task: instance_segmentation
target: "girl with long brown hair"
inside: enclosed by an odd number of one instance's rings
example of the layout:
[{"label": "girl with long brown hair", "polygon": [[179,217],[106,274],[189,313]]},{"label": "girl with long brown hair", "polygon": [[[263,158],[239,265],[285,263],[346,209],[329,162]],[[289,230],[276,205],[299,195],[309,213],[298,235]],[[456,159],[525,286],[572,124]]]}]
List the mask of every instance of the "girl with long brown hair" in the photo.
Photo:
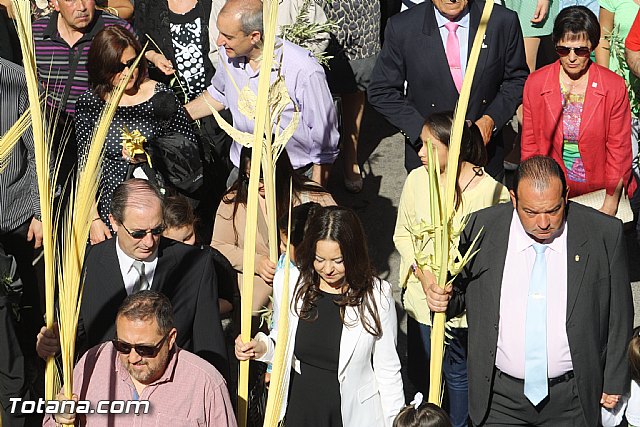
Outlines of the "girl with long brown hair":
[{"label": "girl with long brown hair", "polygon": [[[286,358],[287,365],[284,389],[288,391],[281,413],[286,425],[323,427],[361,425],[390,427],[396,414],[403,407],[404,399],[399,359],[396,350],[397,322],[395,306],[390,284],[376,277],[370,263],[364,231],[356,214],[351,209],[331,206],[321,209],[308,220],[308,227],[302,243],[295,249],[299,273],[295,289],[290,289],[288,348]],[[278,340],[278,327],[277,322],[268,337],[261,332],[246,345],[239,336],[234,349],[239,360],[255,359],[268,362],[273,361],[275,344]],[[284,275],[276,274],[274,289],[281,289],[279,283]],[[274,311],[274,320],[280,314]]]}]

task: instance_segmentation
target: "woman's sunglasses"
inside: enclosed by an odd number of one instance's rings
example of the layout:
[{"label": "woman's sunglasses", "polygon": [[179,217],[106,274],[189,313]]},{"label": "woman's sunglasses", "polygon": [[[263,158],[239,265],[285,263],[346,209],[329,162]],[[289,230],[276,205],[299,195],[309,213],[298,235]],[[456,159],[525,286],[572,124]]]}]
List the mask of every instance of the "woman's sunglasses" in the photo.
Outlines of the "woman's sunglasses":
[{"label": "woman's sunglasses", "polygon": [[574,47],[560,46],[556,46],[555,49],[558,55],[562,57],[568,56],[572,50],[576,56],[581,57],[589,57],[591,53],[590,47]]},{"label": "woman's sunglasses", "polygon": [[154,346],[148,345],[131,344],[121,341],[117,339],[113,339],[112,342],[116,350],[120,353],[125,354],[129,354],[133,348],[140,357],[152,358],[157,356],[163,344],[166,340],[170,333],[167,333],[162,339],[159,343]]},{"label": "woman's sunglasses", "polygon": [[119,63],[114,67],[114,71],[118,73],[122,72],[127,68],[131,68],[135,62],[137,58],[133,58],[123,63]]}]

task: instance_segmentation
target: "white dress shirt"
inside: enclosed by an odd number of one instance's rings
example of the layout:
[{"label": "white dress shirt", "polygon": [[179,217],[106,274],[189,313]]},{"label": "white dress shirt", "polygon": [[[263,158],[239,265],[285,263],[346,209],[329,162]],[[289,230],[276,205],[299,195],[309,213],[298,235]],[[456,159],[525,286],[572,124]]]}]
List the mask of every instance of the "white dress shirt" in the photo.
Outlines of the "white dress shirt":
[{"label": "white dress shirt", "polygon": [[[131,295],[135,285],[138,281],[140,276],[137,270],[133,266],[135,259],[128,256],[121,248],[119,242],[117,235],[116,238],[116,251],[122,276],[127,294]],[[152,285],[158,260],[157,251],[152,256],[150,261],[142,261],[145,268],[145,276],[150,286]]]}]

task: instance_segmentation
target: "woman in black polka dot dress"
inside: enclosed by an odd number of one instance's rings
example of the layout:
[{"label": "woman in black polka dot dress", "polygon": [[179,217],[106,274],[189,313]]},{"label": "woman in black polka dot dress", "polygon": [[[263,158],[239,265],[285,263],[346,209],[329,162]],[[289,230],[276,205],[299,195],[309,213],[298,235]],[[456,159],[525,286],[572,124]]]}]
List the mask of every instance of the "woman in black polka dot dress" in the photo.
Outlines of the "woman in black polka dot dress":
[{"label": "woman in black polka dot dress", "polygon": [[155,67],[150,71],[152,78],[171,85],[183,104],[193,100],[203,92],[210,83],[215,70],[208,56],[209,48],[209,21],[212,7],[211,0],[135,0],[134,26],[140,38],[144,42],[151,41],[144,55]]},{"label": "woman in black polka dot dress", "polygon": [[[90,232],[90,242],[94,244],[111,237],[112,231],[108,217],[111,198],[116,187],[127,178],[130,164],[139,164],[147,161],[146,155],[137,155],[132,160],[122,148],[123,130],[132,133],[137,130],[146,140],[149,145],[153,145],[154,140],[168,132],[176,132],[184,135],[195,143],[195,136],[186,118],[183,108],[179,107],[169,116],[157,102],[160,97],[155,95],[165,92],[175,100],[175,95],[164,84],[148,79],[146,63],[142,60],[134,72],[123,95],[107,135],[103,160],[103,170],[100,179],[100,194]],[[104,29],[93,40],[88,59],[89,78],[91,89],[87,90],[78,100],[76,110],[76,126],[79,160],[86,156],[93,131],[110,93],[133,62],[142,49],[136,38],[123,27],[113,26]],[[133,176],[139,176],[141,170],[149,172],[149,168],[136,168]],[[152,176],[147,178],[156,179]]]}]

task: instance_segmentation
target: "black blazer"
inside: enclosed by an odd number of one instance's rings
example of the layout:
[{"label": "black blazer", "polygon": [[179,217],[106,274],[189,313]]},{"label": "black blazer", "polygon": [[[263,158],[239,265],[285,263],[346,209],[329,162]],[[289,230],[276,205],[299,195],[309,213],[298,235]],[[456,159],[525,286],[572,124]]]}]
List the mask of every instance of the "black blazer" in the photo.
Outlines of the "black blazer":
[{"label": "black blazer", "polygon": [[[385,41],[373,71],[368,89],[369,101],[389,122],[401,130],[414,146],[422,146],[418,140],[425,118],[435,112],[454,111],[459,96],[451,75],[435,15],[434,7],[431,1],[427,1],[390,18],[385,29]],[[474,78],[467,115],[467,119],[474,121],[487,113],[495,122],[496,127],[499,131],[513,115],[522,100],[524,84],[528,74],[522,33],[516,13],[495,4],[489,21]],[[479,24],[485,0],[469,0],[470,26],[468,48],[470,53]],[[406,80],[407,84],[406,97],[404,86]]]},{"label": "black blazer", "polygon": [[[633,309],[631,289],[628,275],[626,246],[621,221],[592,209],[569,201],[567,216],[567,312],[566,327],[579,398],[585,418],[581,425],[600,426],[600,399],[602,393],[621,394],[628,393],[630,382],[626,348],[632,335]],[[488,414],[497,347],[501,286],[513,209],[510,202],[479,211],[472,216],[461,238],[463,251],[483,226],[479,243],[480,251],[467,267],[463,280],[457,282],[448,312],[452,315],[461,312],[466,305],[469,330],[468,366],[469,386],[469,412],[474,425],[479,424]]]},{"label": "black blazer", "polygon": [[[218,287],[212,254],[207,250],[183,244],[169,239],[161,238],[158,255],[158,262],[154,276],[151,289],[164,293],[171,301],[174,311],[175,326],[178,332],[176,342],[178,346],[194,353],[211,363],[227,378],[229,373],[225,343],[221,325],[218,304]],[[117,240],[114,238],[90,247],[85,259],[84,268],[86,275],[78,329],[78,339],[79,353],[115,337],[115,320],[118,308],[127,295],[121,274],[115,246]]]}]

